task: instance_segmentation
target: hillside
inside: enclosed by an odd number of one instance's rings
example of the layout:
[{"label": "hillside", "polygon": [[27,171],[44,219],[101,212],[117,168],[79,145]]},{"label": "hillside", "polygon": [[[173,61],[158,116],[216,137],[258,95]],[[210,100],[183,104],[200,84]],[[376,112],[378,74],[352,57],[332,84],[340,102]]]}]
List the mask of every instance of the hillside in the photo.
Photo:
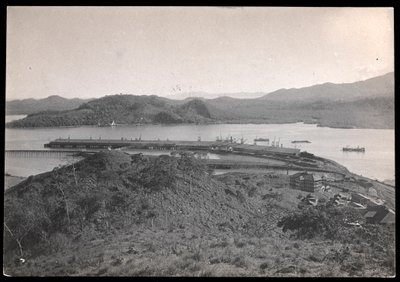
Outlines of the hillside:
[{"label": "hillside", "polygon": [[16,100],[6,101],[6,115],[27,115],[44,111],[59,111],[70,110],[74,109],[78,107],[82,104],[91,100],[92,99],[82,99],[76,98],[68,99],[55,95],[42,99],[32,99]]},{"label": "hillside", "polygon": [[171,124],[176,123],[292,123],[297,122],[314,123],[322,126],[352,128],[373,128],[394,129],[394,83],[393,72],[386,75],[358,82],[345,84],[337,84],[329,83],[298,89],[282,89],[259,98],[249,99],[238,99],[226,96],[211,99],[199,98],[187,98],[183,100],[174,100],[156,96],[118,95],[107,96],[87,102],[72,110],[62,111],[49,111],[32,114],[21,120],[15,121],[7,124],[8,127],[40,127],[94,125],[108,126],[113,121],[118,124],[157,123]]},{"label": "hillside", "polygon": [[205,122],[211,119],[206,107],[202,101],[198,100],[181,103],[161,97],[153,96],[119,95],[110,95],[102,98],[90,101],[81,105],[77,108],[73,110],[63,111],[53,111],[41,112],[29,115],[26,118],[9,123],[8,127],[40,127],[63,126],[97,125],[104,126],[110,125],[113,121],[117,124],[156,123],[178,123]]},{"label": "hillside", "polygon": [[[77,163],[29,178],[5,192],[4,267],[4,273],[14,276],[183,276],[393,276],[394,248],[393,234],[381,226],[365,224],[356,210],[329,206],[328,203],[302,210],[297,208],[300,199],[308,193],[288,188],[288,179],[286,175],[273,176],[264,174],[233,173],[212,177],[202,162],[184,153],[179,159],[167,156],[153,157],[129,155],[116,151],[97,153]],[[363,225],[363,229],[343,224],[345,218],[359,219]]]},{"label": "hillside", "polygon": [[244,99],[220,98],[206,102],[221,110],[216,112],[215,117],[218,119],[226,120],[233,123],[246,123],[250,122],[257,123],[288,123],[301,122],[317,124],[321,126],[331,127],[354,128],[367,128],[394,129],[394,99],[389,97],[378,97],[374,98],[357,99],[353,101],[317,101],[304,103],[292,102],[294,103],[252,99]]}]

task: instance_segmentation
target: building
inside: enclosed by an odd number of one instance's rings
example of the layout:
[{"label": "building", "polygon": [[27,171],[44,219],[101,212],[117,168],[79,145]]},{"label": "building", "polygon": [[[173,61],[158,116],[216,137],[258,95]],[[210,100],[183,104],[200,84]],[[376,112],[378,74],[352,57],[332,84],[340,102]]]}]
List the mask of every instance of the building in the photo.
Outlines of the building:
[{"label": "building", "polygon": [[394,225],[395,223],[395,212],[393,210],[389,209],[388,210],[388,211],[386,215],[381,221],[380,223],[382,224],[389,225]]},{"label": "building", "polygon": [[363,195],[359,193],[352,193],[351,196],[351,201],[352,201],[359,204],[366,206],[368,204],[369,200],[369,198],[368,198]]},{"label": "building", "polygon": [[300,172],[290,176],[290,184],[291,188],[304,191],[310,192],[314,192],[314,179],[313,175],[306,172]]},{"label": "building", "polygon": [[383,205],[378,205],[380,206],[368,206],[367,211],[364,215],[365,218],[367,223],[375,224],[379,224],[390,225],[395,224],[395,212],[392,210],[388,208]]},{"label": "building", "polygon": [[382,200],[378,199],[374,199],[368,196],[358,193],[353,192],[351,196],[351,201],[365,206],[369,206],[373,207],[376,206],[380,206],[384,204],[384,203]]}]

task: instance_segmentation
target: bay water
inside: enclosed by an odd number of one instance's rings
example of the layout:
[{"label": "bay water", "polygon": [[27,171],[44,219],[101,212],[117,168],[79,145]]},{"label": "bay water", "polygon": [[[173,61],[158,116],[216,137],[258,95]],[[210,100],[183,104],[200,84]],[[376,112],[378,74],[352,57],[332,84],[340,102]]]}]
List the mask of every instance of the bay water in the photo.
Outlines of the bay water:
[{"label": "bay water", "polygon": [[[382,129],[344,129],[324,127],[319,127],[315,124],[294,123],[290,124],[221,124],[199,125],[192,124],[188,125],[118,125],[114,127],[101,127],[93,126],[25,129],[5,129],[5,150],[44,150],[44,144],[60,137],[65,138],[119,139],[123,138],[130,139],[140,138],[144,140],[194,140],[214,141],[218,137],[225,138],[229,136],[238,139],[244,138],[246,143],[252,144],[255,138],[269,138],[270,142],[274,141],[286,147],[297,148],[322,157],[334,160],[348,168],[351,172],[371,178],[380,180],[395,179],[395,147],[394,130]],[[50,170],[59,164],[67,164],[68,160],[41,158],[12,157],[6,159],[5,171],[11,175],[26,176]],[[354,147],[360,146],[365,148],[365,153],[353,152],[343,152],[342,148],[347,146]],[[311,143],[291,143],[296,140],[307,140]],[[6,121],[16,117],[6,116]]]}]

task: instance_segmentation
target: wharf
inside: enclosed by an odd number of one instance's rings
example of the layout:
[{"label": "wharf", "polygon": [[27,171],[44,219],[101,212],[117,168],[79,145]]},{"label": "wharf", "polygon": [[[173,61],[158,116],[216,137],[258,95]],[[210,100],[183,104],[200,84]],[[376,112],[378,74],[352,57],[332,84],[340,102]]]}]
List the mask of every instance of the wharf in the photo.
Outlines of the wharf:
[{"label": "wharf", "polygon": [[78,139],[60,138],[43,145],[47,148],[93,149],[120,148],[140,149],[157,150],[195,150],[216,151],[252,153],[258,155],[268,154],[287,155],[296,155],[300,153],[300,149],[279,147],[244,144],[235,143],[220,141],[188,141],[166,140],[145,140],[113,139]]}]

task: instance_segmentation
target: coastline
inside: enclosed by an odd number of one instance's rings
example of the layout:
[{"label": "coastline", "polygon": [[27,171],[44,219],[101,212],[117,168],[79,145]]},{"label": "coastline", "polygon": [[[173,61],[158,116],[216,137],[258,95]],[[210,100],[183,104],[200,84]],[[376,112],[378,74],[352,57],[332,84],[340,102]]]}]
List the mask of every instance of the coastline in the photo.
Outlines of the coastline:
[{"label": "coastline", "polygon": [[[247,120],[235,120],[217,121],[211,122],[189,123],[152,123],[154,122],[149,123],[137,124],[133,123],[131,124],[127,123],[121,124],[116,124],[115,127],[122,126],[136,126],[159,125],[166,126],[189,125],[204,125],[227,124],[248,124],[252,125],[267,124],[295,124],[300,123],[314,125],[318,127],[330,128],[335,129],[365,129],[388,130],[394,130],[394,128],[388,127],[372,127],[364,126],[366,127],[358,126],[340,126],[323,124],[316,122],[300,121],[286,122],[288,121],[277,122],[279,121],[269,122],[266,120],[249,119]],[[65,126],[55,126],[21,127],[12,127],[8,126],[11,122],[5,124],[5,129],[41,129],[64,128],[69,128],[92,127],[99,127],[95,124],[88,124]]]}]

